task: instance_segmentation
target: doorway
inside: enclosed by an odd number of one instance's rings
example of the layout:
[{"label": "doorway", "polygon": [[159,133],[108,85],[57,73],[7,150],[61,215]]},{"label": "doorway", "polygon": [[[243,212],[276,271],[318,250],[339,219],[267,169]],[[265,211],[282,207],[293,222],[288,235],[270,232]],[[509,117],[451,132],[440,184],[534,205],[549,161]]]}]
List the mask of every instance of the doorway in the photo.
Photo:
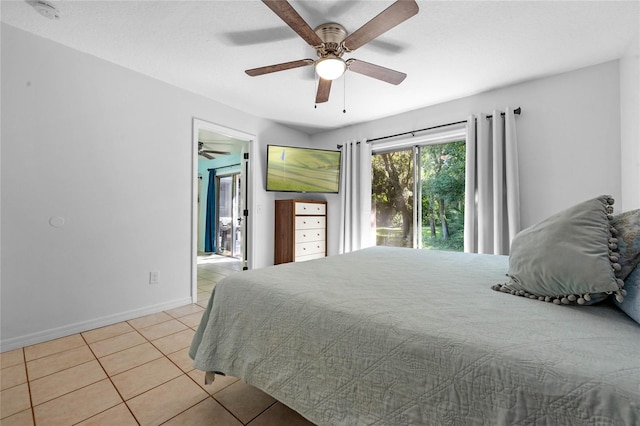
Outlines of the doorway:
[{"label": "doorway", "polygon": [[204,256],[223,256],[236,264],[233,269],[241,270],[250,268],[252,263],[253,248],[251,243],[253,224],[249,215],[253,205],[252,186],[250,178],[253,174],[253,167],[250,161],[253,137],[255,136],[195,118],[193,122],[192,147],[193,180],[192,189],[192,244],[191,293],[194,304],[198,301],[198,261]]}]

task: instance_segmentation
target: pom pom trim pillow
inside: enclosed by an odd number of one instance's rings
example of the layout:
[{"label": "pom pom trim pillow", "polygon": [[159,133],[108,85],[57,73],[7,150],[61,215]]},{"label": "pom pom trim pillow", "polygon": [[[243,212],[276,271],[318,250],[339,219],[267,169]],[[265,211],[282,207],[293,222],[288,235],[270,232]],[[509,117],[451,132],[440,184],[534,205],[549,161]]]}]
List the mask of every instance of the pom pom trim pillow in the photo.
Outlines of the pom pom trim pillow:
[{"label": "pom pom trim pillow", "polygon": [[614,200],[609,196],[604,195],[576,205],[552,216],[537,224],[518,233],[512,242],[509,260],[509,271],[507,275],[511,278],[507,283],[494,285],[494,290],[557,304],[592,304],[606,299],[608,295],[615,294],[618,300],[622,302],[624,293],[622,280],[616,277],[616,271],[620,271],[621,267],[618,263],[617,240],[612,233],[611,224]]}]

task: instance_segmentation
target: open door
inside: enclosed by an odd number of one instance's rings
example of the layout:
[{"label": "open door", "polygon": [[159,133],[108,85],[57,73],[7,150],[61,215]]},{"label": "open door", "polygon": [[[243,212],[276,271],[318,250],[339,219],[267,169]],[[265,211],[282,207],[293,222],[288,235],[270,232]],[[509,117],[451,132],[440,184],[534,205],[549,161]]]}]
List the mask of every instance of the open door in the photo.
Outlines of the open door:
[{"label": "open door", "polygon": [[[250,167],[249,159],[252,146],[251,142],[255,139],[252,135],[223,127],[216,124],[193,118],[192,148],[193,158],[192,213],[192,252],[191,291],[194,304],[197,300],[197,266],[198,254],[203,252],[216,253],[237,258],[242,262],[243,269],[249,269],[251,262],[249,213],[250,209],[249,200],[251,200]],[[214,185],[210,185],[208,180],[213,170]],[[202,176],[201,182],[197,176]]]}]

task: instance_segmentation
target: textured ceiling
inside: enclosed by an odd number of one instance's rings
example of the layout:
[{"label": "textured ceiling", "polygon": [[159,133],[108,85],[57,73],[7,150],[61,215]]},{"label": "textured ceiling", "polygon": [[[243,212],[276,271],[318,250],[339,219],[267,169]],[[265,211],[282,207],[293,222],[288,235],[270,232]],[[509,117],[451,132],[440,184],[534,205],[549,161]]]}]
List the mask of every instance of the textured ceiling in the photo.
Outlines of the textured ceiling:
[{"label": "textured ceiling", "polygon": [[[307,67],[256,77],[246,76],[245,69],[316,56],[315,52],[260,1],[50,1],[61,13],[61,20],[49,20],[41,16],[24,0],[2,0],[1,21],[207,97],[235,108],[301,129],[310,133],[388,116],[530,79],[600,63],[620,57],[637,33],[640,22],[639,1],[418,1],[420,13],[352,53],[345,55],[407,73],[408,77],[400,86],[394,86],[358,74],[346,73],[346,83],[341,79],[334,82],[329,102],[314,107],[315,83],[312,67]],[[390,5],[392,1],[295,1],[290,2],[312,28],[324,22],[339,22],[351,33]]]}]

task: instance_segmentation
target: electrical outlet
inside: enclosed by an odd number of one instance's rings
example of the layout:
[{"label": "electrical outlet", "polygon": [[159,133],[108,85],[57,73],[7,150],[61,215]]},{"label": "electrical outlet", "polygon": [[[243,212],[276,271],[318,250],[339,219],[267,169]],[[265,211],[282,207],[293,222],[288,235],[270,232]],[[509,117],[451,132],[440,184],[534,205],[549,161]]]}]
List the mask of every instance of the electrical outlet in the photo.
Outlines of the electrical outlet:
[{"label": "electrical outlet", "polygon": [[149,274],[149,284],[152,285],[159,284],[159,271],[151,271]]}]

